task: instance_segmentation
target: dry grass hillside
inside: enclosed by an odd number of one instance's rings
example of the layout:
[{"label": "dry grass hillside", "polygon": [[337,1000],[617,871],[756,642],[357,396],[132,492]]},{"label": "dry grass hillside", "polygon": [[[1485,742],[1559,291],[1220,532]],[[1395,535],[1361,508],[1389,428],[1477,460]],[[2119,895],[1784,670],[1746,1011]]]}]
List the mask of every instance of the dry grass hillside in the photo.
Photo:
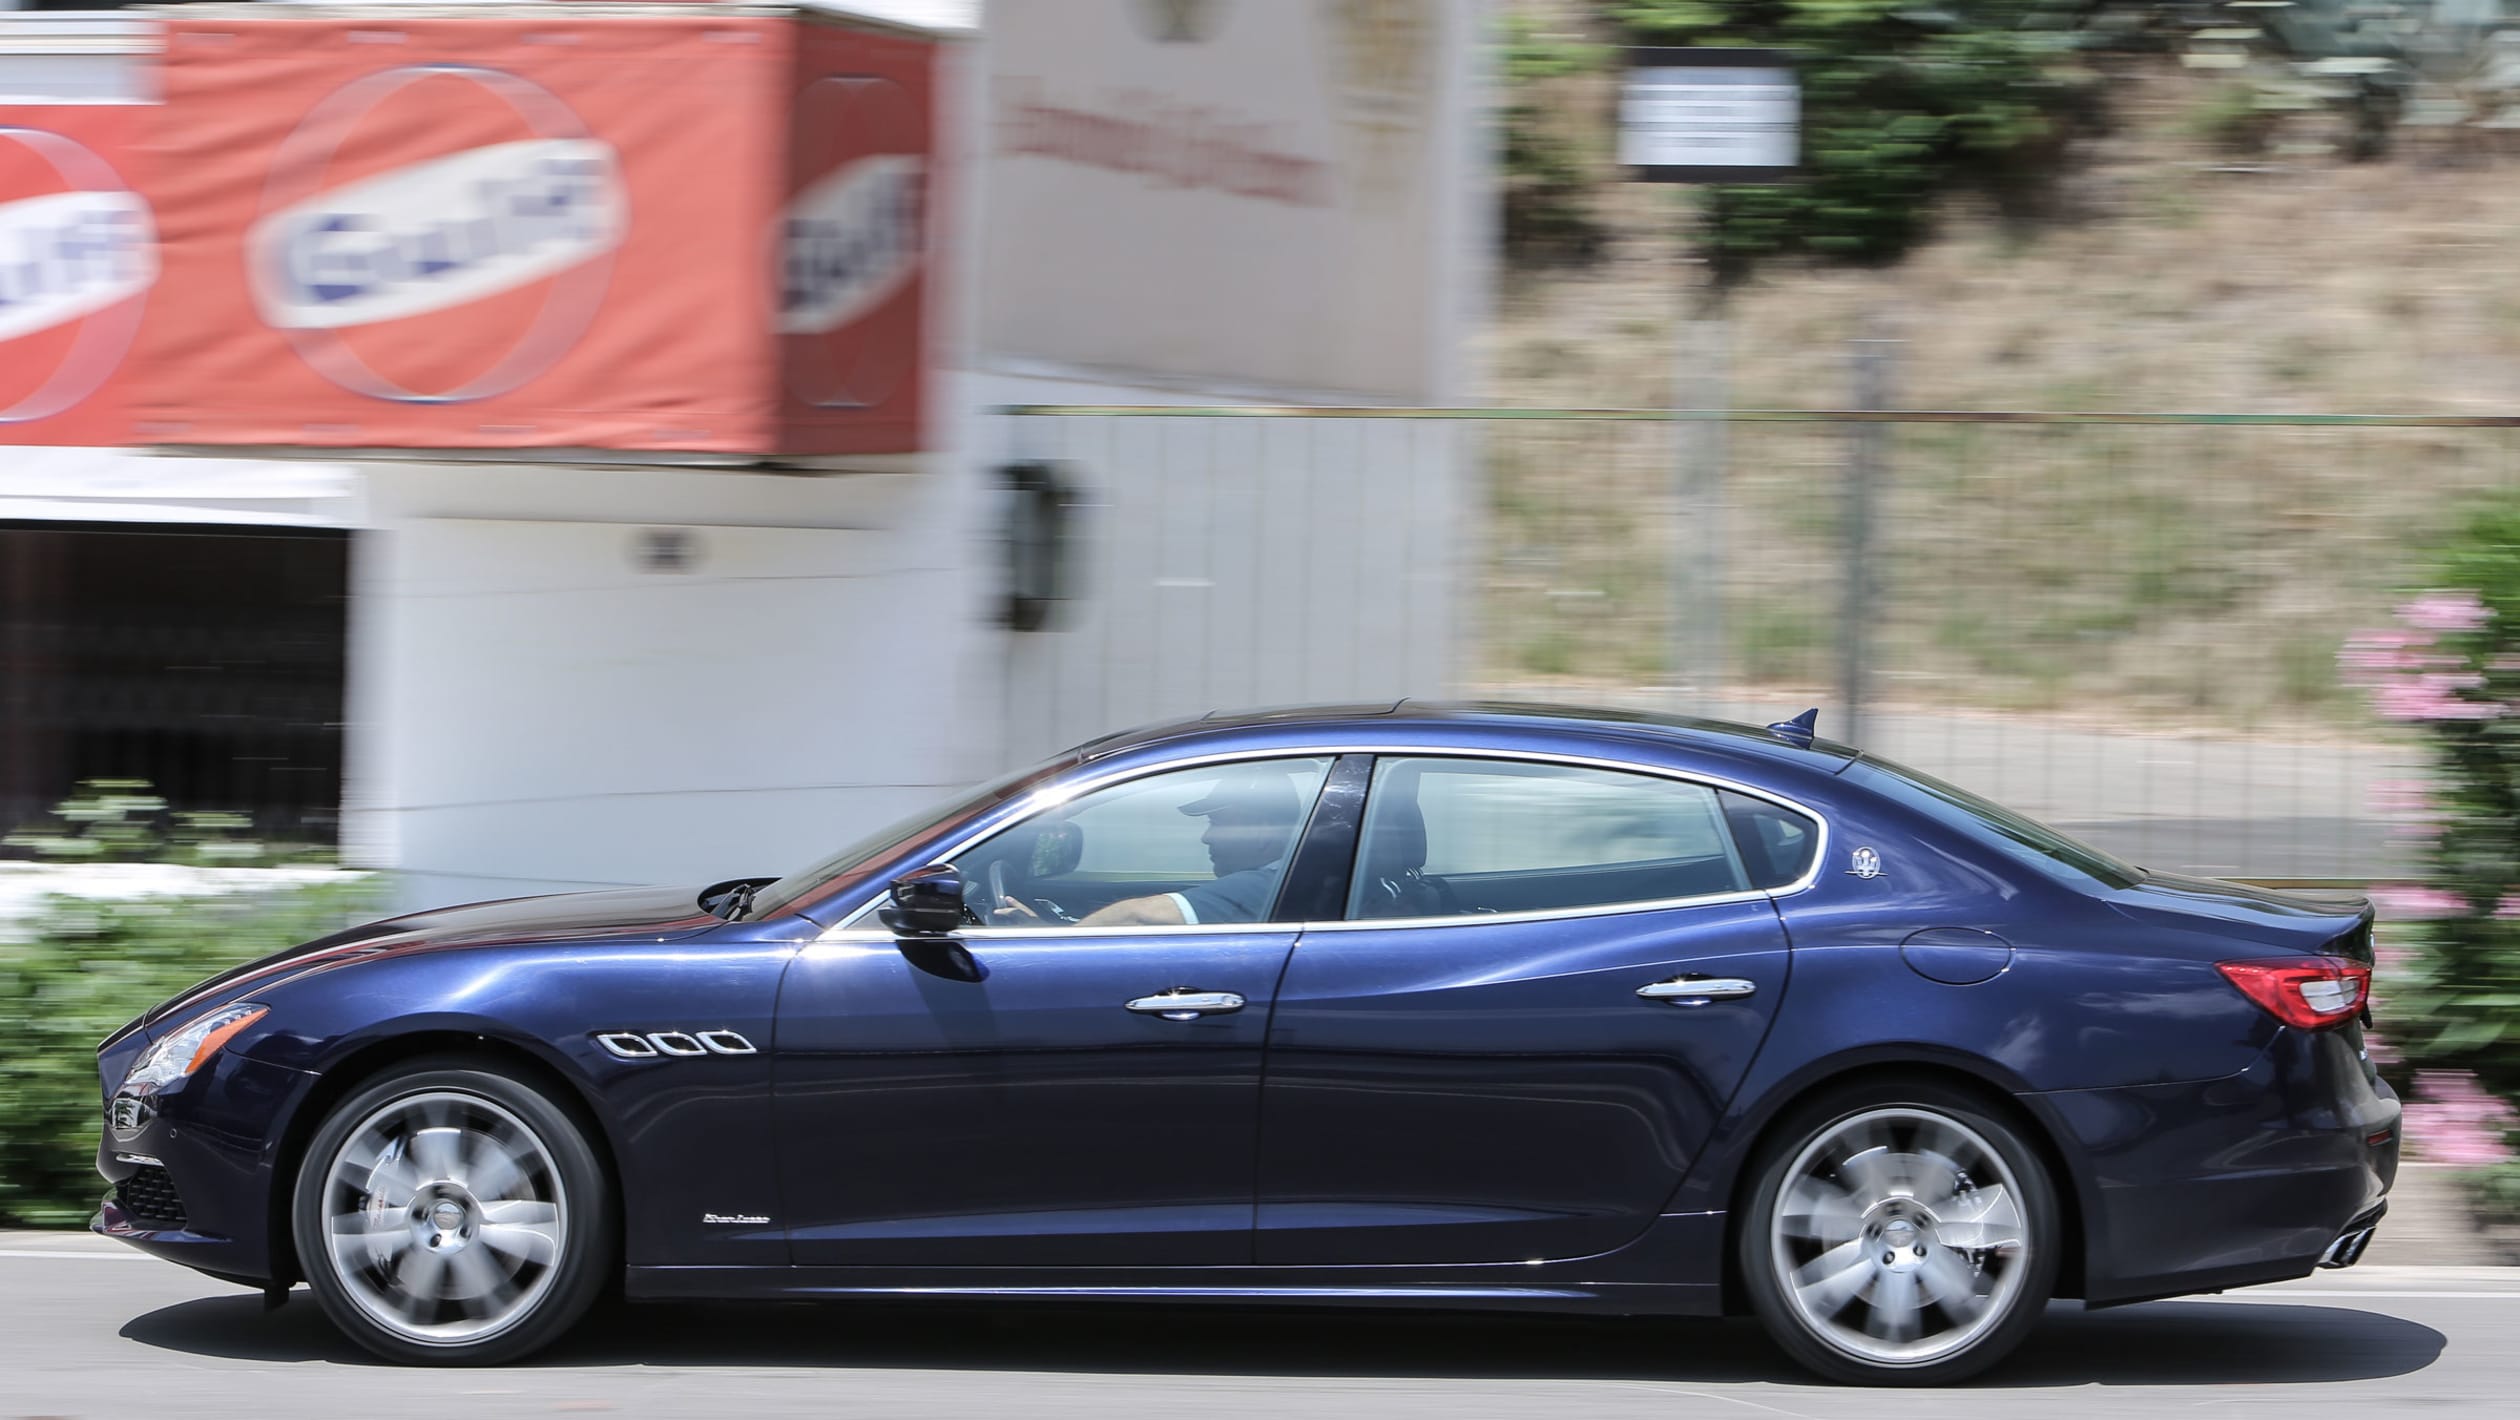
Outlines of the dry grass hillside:
[{"label": "dry grass hillside", "polygon": [[[1888,270],[1774,267],[1727,301],[1731,408],[1812,410],[1850,402],[1850,339],[1867,331],[1894,338],[1891,404],[1908,409],[2498,415],[2520,412],[2520,159],[2449,158],[2414,142],[2371,164],[2298,151],[2236,161],[2206,141],[2218,85],[2156,61],[2114,85],[2111,132],[2087,145],[2048,222],[2023,230],[1962,199],[1942,210],[1934,240]],[[2109,719],[2331,732],[2361,723],[2334,670],[2337,645],[2421,577],[2422,550],[2481,490],[2520,484],[2520,430],[1926,425],[1893,430],[1875,509],[1877,575],[1860,607],[1885,700],[2104,713]],[[1734,425],[1724,442],[1725,498],[1719,525],[1689,512],[1673,493],[1675,449],[1661,428],[1508,430],[1491,440],[1498,575],[1485,638],[1492,677],[1529,683],[1572,678],[1632,686],[1690,677],[1666,649],[1698,605],[1675,610],[1670,571],[1711,525],[1723,550],[1729,684],[1827,686],[1850,611],[1842,597],[1848,431],[1823,425]],[[1668,406],[1697,281],[1685,256],[1686,194],[1614,181],[1597,193],[1608,238],[1596,265],[1508,274],[1486,353],[1490,399],[1510,405]]]},{"label": "dry grass hillside", "polygon": [[[1730,300],[1736,406],[1805,407],[1844,400],[1844,342],[1873,314],[1891,319],[1905,343],[1897,375],[1901,403],[1917,408],[2502,414],[2520,408],[2520,163],[2441,160],[2411,143],[2394,159],[2358,164],[2317,157],[2234,161],[2196,131],[2217,100],[2218,82],[2157,67],[2112,90],[2113,134],[2089,143],[2050,223],[2015,231],[1963,199],[1945,208],[1938,237],[1897,267],[1874,271],[1780,266]],[[1599,210],[1611,234],[1604,261],[1589,269],[1508,275],[1490,352],[1490,393],[1501,402],[1663,404],[1671,393],[1670,326],[1691,283],[1682,241],[1689,206],[1682,190],[1621,183],[1602,188]]]}]

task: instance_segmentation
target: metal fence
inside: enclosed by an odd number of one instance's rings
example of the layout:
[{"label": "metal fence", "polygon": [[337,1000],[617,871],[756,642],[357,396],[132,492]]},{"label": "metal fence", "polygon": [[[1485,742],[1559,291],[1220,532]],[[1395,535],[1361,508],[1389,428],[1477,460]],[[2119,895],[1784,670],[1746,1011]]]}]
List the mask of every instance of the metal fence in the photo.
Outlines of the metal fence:
[{"label": "metal fence", "polygon": [[1464,606],[1451,655],[1453,690],[1651,705],[1761,721],[1820,704],[1824,732],[1987,793],[2149,865],[2273,879],[2370,880],[2400,868],[2385,805],[2417,774],[2415,755],[2373,720],[2337,668],[2343,639],[2382,622],[2405,589],[2422,585],[2427,550],[2483,496],[2520,485],[2520,418],[2306,415],[1023,406],[1026,437],[1095,477],[1094,456],[1139,421],[1162,420],[1192,450],[1268,420],[1276,437],[1266,476],[1314,520],[1362,517],[1318,466],[1375,447],[1368,431],[1392,421],[1468,434],[1445,444],[1469,516],[1457,537],[1412,539],[1397,525],[1360,555],[1442,559]]}]

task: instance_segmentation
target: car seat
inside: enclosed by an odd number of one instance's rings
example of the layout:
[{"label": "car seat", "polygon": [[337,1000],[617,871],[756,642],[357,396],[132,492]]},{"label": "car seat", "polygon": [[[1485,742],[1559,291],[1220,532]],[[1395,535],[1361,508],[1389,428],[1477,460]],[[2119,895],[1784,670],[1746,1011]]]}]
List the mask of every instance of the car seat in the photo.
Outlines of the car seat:
[{"label": "car seat", "polygon": [[1375,791],[1384,797],[1371,815],[1362,863],[1368,876],[1359,901],[1359,917],[1397,918],[1459,915],[1463,910],[1450,885],[1423,872],[1428,853],[1427,827],[1417,799],[1417,776],[1411,772],[1404,778],[1397,776]]}]

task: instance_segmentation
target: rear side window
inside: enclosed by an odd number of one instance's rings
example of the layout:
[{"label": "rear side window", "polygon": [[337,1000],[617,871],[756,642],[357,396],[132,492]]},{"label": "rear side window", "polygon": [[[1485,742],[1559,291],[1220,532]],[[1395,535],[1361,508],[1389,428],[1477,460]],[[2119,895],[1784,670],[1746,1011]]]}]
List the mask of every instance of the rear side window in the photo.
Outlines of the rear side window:
[{"label": "rear side window", "polygon": [[1729,791],[1717,792],[1752,886],[1762,889],[1782,888],[1800,879],[1808,871],[1819,844],[1818,825],[1808,817],[1768,801]]},{"label": "rear side window", "polygon": [[1379,760],[1369,792],[1349,916],[1361,919],[1458,916],[1586,909],[1748,890],[1751,881],[1714,790],[1658,777],[1576,766],[1429,757]]}]

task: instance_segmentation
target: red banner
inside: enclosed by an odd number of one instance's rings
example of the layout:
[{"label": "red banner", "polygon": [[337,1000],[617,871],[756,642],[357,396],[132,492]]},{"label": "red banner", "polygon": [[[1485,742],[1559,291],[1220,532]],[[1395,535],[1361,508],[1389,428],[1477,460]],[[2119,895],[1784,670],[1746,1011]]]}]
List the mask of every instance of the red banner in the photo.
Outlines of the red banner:
[{"label": "red banner", "polygon": [[775,243],[781,254],[777,327],[781,337],[782,413],[787,449],[800,453],[882,452],[921,448],[931,196],[941,189],[934,170],[934,43],[804,22],[799,28],[788,136],[786,199]]},{"label": "red banner", "polygon": [[[906,38],[767,16],[648,15],[526,18],[168,19],[164,93],[147,189],[159,204],[165,282],[144,338],[143,436],[157,443],[395,448],[605,448],[725,454],[916,449],[921,362],[919,262],[895,259],[899,236],[867,214],[898,215],[905,171],[923,174],[929,140],[926,44]],[[876,76],[911,93],[904,137],[827,142],[807,183],[781,181],[789,156],[806,157],[787,135],[801,52],[831,55],[829,72]],[[792,192],[804,219],[795,239],[781,199]],[[788,448],[789,421],[813,440],[813,450]],[[781,393],[781,367],[797,371],[798,395]]]},{"label": "red banner", "polygon": [[130,153],[145,121],[145,110],[125,105],[34,106],[0,105],[0,444],[117,445],[132,438],[125,384],[126,366],[157,271],[150,206],[133,188]]}]

